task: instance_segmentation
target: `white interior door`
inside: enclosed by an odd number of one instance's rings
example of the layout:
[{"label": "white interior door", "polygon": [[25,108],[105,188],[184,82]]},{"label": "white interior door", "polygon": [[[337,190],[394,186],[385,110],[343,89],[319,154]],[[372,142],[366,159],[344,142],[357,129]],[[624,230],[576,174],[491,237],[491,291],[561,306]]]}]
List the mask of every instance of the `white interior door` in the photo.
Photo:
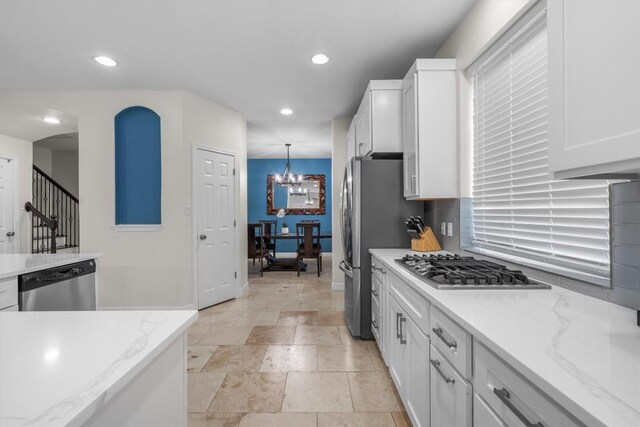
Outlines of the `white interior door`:
[{"label": "white interior door", "polygon": [[14,162],[0,157],[0,253],[5,254],[16,252],[16,239],[14,203]]},{"label": "white interior door", "polygon": [[237,297],[236,270],[235,225],[235,201],[234,156],[225,154],[197,149],[195,158],[196,188],[195,195],[196,199],[197,231],[198,246],[197,250],[198,266],[198,308],[200,309]]}]

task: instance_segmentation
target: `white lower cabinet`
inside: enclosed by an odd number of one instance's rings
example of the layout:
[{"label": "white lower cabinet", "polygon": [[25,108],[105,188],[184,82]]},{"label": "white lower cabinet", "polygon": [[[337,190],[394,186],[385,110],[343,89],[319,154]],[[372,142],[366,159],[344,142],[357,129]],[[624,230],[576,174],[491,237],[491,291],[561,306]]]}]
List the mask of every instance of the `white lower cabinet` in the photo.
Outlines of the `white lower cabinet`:
[{"label": "white lower cabinet", "polygon": [[426,427],[430,425],[429,372],[428,364],[429,352],[429,339],[394,298],[389,297],[389,308],[393,314],[395,335],[391,341],[391,354],[389,368],[393,380],[396,385],[410,419],[414,427]]},{"label": "white lower cabinet", "polygon": [[473,398],[473,423],[474,427],[508,427],[493,411],[481,397],[476,394]]},{"label": "white lower cabinet", "polygon": [[405,349],[405,371],[407,376],[405,380],[405,393],[404,400],[405,408],[411,420],[414,427],[425,427],[429,426],[430,415],[429,378],[430,373],[427,362],[429,357],[429,339],[418,327],[411,319],[405,316],[401,321],[401,334],[404,335]]},{"label": "white lower cabinet", "polygon": [[390,297],[388,300],[388,320],[387,325],[390,330],[389,337],[391,338],[387,343],[387,350],[389,353],[389,372],[403,401],[404,401],[405,375],[406,370],[405,368],[404,345],[400,339],[400,321],[404,312],[400,306],[394,298]]},{"label": "white lower cabinet", "polygon": [[461,376],[447,359],[433,346],[431,346],[430,353],[430,359],[431,381],[430,385],[431,397],[431,427],[470,427],[472,424],[472,385]]}]

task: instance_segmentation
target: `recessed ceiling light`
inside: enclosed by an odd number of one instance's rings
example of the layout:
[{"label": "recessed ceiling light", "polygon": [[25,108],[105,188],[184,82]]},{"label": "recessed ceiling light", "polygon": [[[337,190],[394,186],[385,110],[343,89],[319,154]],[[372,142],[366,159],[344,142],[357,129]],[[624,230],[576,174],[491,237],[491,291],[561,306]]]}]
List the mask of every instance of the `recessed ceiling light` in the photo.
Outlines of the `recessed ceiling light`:
[{"label": "recessed ceiling light", "polygon": [[282,108],[280,111],[281,114],[284,115],[290,115],[294,112],[289,108]]},{"label": "recessed ceiling light", "polygon": [[311,59],[312,63],[318,65],[323,65],[329,62],[329,58],[327,55],[319,53],[312,56]]},{"label": "recessed ceiling light", "polygon": [[43,118],[43,121],[50,124],[60,124],[61,122],[58,118],[50,116],[48,116]]},{"label": "recessed ceiling light", "polygon": [[114,67],[117,66],[117,62],[113,59],[109,57],[105,56],[97,56],[93,58],[96,62],[104,66],[110,67]]}]

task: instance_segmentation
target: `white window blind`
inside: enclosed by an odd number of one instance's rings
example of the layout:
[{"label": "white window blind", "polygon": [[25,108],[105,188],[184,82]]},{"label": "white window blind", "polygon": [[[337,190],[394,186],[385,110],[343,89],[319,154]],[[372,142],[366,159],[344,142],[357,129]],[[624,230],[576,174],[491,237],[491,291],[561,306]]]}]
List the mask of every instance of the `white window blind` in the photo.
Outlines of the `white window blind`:
[{"label": "white window blind", "polygon": [[579,180],[551,181],[548,172],[547,32],[545,7],[538,7],[530,11],[467,71],[474,81],[474,156],[472,212],[473,230],[473,246],[606,276],[609,262],[609,182],[602,180]]}]

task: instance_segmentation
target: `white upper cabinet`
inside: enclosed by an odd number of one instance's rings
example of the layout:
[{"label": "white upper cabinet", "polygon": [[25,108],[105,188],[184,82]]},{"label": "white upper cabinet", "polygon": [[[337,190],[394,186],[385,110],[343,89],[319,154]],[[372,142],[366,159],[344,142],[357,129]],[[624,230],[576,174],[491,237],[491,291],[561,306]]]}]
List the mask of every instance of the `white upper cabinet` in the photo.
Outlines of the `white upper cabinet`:
[{"label": "white upper cabinet", "polygon": [[404,196],[408,199],[424,199],[455,198],[459,196],[456,103],[456,59],[417,59],[402,82],[402,94],[403,118],[402,129],[404,172]]},{"label": "white upper cabinet", "polygon": [[611,174],[631,173],[640,176],[640,1],[616,0],[556,0],[548,2],[549,94],[549,157],[550,171],[555,179],[596,176],[615,177]]},{"label": "white upper cabinet", "polygon": [[361,157],[384,153],[402,153],[402,130],[401,126],[402,120],[402,80],[371,80],[355,117],[355,129],[356,155]]}]

